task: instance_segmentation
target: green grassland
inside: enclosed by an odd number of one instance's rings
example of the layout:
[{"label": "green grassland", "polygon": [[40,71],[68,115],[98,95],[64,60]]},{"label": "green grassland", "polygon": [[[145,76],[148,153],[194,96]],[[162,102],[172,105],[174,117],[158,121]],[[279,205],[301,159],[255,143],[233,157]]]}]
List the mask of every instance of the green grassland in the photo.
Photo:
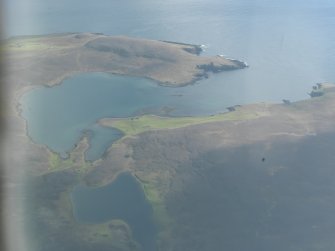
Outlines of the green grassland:
[{"label": "green grassland", "polygon": [[[1,41],[0,50],[1,51],[13,53],[29,52],[38,53],[41,51],[50,50],[67,49],[71,48],[76,45],[69,43],[65,43],[61,41],[57,41],[57,36],[53,37],[54,36],[29,36],[25,37],[16,37]],[[16,56],[20,56],[20,54],[15,54]]]},{"label": "green grassland", "polygon": [[132,136],[144,132],[153,130],[172,129],[180,128],[192,125],[223,121],[242,120],[254,119],[265,115],[261,111],[253,112],[248,109],[239,108],[235,111],[208,116],[194,117],[163,117],[152,115],[146,115],[138,117],[127,118],[123,119],[104,119],[99,122],[102,126],[111,127],[115,128],[123,132],[125,136]]},{"label": "green grassland", "polygon": [[111,247],[111,249],[122,250],[128,251],[129,250],[139,250],[139,244],[135,242],[132,238],[131,230],[127,223],[123,221],[118,219],[119,220],[113,220],[100,224],[77,225],[76,231],[77,229],[76,237],[80,240],[87,241],[90,243],[98,243],[107,245]]},{"label": "green grassland", "polygon": [[135,174],[135,176],[141,185],[144,193],[147,199],[151,205],[153,210],[153,217],[154,221],[157,226],[157,235],[156,239],[158,247],[162,246],[166,247],[171,237],[171,233],[177,226],[177,224],[173,218],[169,214],[166,207],[166,203],[163,195],[165,192],[157,173],[149,173],[151,174],[141,175],[141,177]]},{"label": "green grassland", "polygon": [[157,224],[161,227],[165,226],[165,227],[173,223],[166,210],[162,193],[158,188],[159,188],[159,181],[158,181],[154,178],[156,174],[152,174],[145,177],[140,178],[136,176],[142,187],[148,201],[152,204],[154,211],[154,218]]},{"label": "green grassland", "polygon": [[61,171],[67,169],[73,168],[76,172],[80,173],[84,173],[92,167],[92,163],[85,161],[84,154],[83,152],[76,152],[76,148],[74,151],[70,153],[69,157],[64,159],[59,156],[59,154],[51,152],[49,156],[49,167],[48,169],[45,173]]},{"label": "green grassland", "polygon": [[72,167],[73,163],[71,159],[70,158],[66,159],[62,159],[59,155],[55,153],[51,153],[49,159],[49,170],[52,171],[57,171],[65,169]]},{"label": "green grassland", "polygon": [[44,42],[40,39],[36,37],[37,38],[35,38],[15,39],[7,41],[1,45],[1,50],[4,51],[14,51],[19,52],[30,51],[34,51],[50,49],[57,48]]}]

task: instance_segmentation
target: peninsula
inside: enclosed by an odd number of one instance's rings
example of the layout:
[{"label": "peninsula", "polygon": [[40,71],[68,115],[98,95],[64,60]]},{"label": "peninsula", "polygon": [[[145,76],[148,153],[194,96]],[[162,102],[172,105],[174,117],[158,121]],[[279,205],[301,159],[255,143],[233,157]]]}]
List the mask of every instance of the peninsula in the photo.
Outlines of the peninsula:
[{"label": "peninsula", "polygon": [[18,90],[28,86],[45,85],[51,86],[59,83],[64,79],[74,74],[88,72],[101,72],[149,78],[162,85],[175,86],[181,86],[193,83],[203,78],[207,78],[209,73],[215,73],[227,70],[241,69],[247,67],[246,63],[237,60],[224,58],[220,56],[198,56],[202,50],[201,46],[174,42],[159,41],[121,36],[110,36],[94,33],[70,33],[68,34],[58,34],[42,36],[32,36],[11,38],[3,42],[1,48],[9,65],[8,69],[10,78],[14,78],[10,81]]}]

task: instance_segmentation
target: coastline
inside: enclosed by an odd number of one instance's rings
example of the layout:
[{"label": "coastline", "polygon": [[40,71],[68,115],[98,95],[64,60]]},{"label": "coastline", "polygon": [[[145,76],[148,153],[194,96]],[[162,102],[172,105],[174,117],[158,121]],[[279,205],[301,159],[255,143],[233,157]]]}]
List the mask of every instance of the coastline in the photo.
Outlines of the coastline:
[{"label": "coastline", "polygon": [[[263,107],[267,107],[267,108],[275,106],[286,106],[283,104],[255,103],[257,104],[238,105],[226,108],[227,110],[220,113],[204,116],[190,116],[178,117],[168,116],[148,115],[144,115],[132,117],[120,118],[102,118],[97,120],[96,124],[105,127],[110,127],[119,130],[122,134],[121,138],[115,141],[107,147],[101,157],[93,161],[87,160],[85,159],[84,162],[93,167],[97,165],[108,153],[109,150],[122,141],[130,136],[135,136],[140,133],[148,131],[175,129],[196,125],[227,121],[244,121],[252,119],[255,119],[270,115],[269,111],[262,114]],[[153,126],[152,128],[144,123],[144,127],[147,127],[142,132],[142,128],[137,132],[129,134],[121,128],[112,124],[122,122],[126,124],[143,118],[149,118],[149,122],[154,124],[161,121],[170,123],[172,120],[172,125],[169,124],[157,127]],[[25,125],[24,132],[30,143],[38,147],[42,148],[51,155],[59,155],[58,153],[50,149],[47,145],[36,143],[30,136],[28,132],[28,125],[26,119],[22,117],[21,113],[20,104],[17,104],[17,113],[18,119],[22,119]],[[86,131],[83,131],[71,150],[66,151],[67,157],[60,157],[63,162],[67,161],[71,159],[71,154],[75,151],[77,147],[81,145],[84,140],[86,140],[87,146],[82,153],[85,158],[85,153],[90,147],[89,138]],[[326,94],[328,89],[332,91],[335,87],[330,84],[323,84],[323,90]],[[292,103],[289,105],[294,107],[294,103],[305,102],[313,98],[303,100]],[[50,88],[53,86],[45,86]],[[57,84],[63,84],[61,82]],[[57,171],[56,169],[51,171]]]},{"label": "coastline", "polygon": [[[263,116],[268,116],[268,114],[255,114],[258,108],[254,108],[262,104],[251,104],[240,107],[235,107],[232,111],[228,111],[223,114],[216,114],[211,116],[198,118],[196,117],[186,117],[186,121],[185,121],[180,124],[180,120],[185,119],[185,117],[177,119],[172,117],[162,117],[156,116],[153,122],[156,123],[160,120],[169,120],[172,124],[165,126],[158,125],[158,128],[148,128],[139,132],[147,132],[152,130],[178,129],[183,127],[194,126],[201,124],[221,122],[228,120],[234,120],[245,121],[249,119],[248,115],[254,118],[259,118]],[[76,71],[72,71],[62,75],[59,77],[51,79],[50,81],[43,84],[30,85],[26,85],[14,90],[14,100],[11,102],[15,103],[15,118],[23,122],[23,126],[22,130],[28,140],[27,144],[30,144],[32,147],[41,149],[48,158],[53,155],[59,155],[54,152],[45,145],[41,145],[34,142],[29,135],[27,127],[27,121],[22,117],[19,105],[19,101],[22,96],[25,93],[31,90],[42,86],[50,88],[56,85],[62,84],[64,80],[76,74],[92,72],[88,69],[84,71],[80,70]],[[127,137],[127,133],[123,132],[124,136],[109,146],[105,151],[102,158],[92,161],[93,162],[84,160],[80,165],[84,166],[89,165],[90,169],[86,169],[88,172],[96,167],[109,153],[112,149],[117,148],[117,144],[124,142],[125,137]],[[192,82],[175,84],[163,82],[147,77],[148,78],[154,81],[159,85],[174,87],[178,87],[190,84],[193,84],[200,79],[193,79]],[[74,148],[69,150],[67,158],[60,158],[63,163],[71,159],[71,153],[75,152],[76,146]],[[229,118],[229,116],[234,116],[244,109],[248,112],[239,118]],[[80,145],[83,140],[88,136],[82,133],[78,141],[77,146]],[[115,72],[103,71],[100,73],[109,74],[116,74]],[[120,121],[120,119],[114,118],[108,122]],[[123,121],[131,120],[131,118],[122,118]],[[101,125],[103,118],[96,122]],[[42,174],[50,172],[51,170],[45,170]],[[123,73],[117,75],[128,75]],[[292,102],[292,107],[296,104]],[[269,106],[267,103],[262,105]],[[135,134],[129,134],[132,135],[137,135],[137,131]],[[89,147],[90,142],[87,142],[88,146]],[[139,116],[139,118],[144,117],[146,116]],[[213,68],[213,65],[209,66]],[[58,169],[63,170],[65,169]]]},{"label": "coastline", "polygon": [[[141,140],[150,139],[150,136],[157,137],[166,134],[167,137],[176,131],[177,135],[181,130],[185,130],[190,135],[195,135],[194,132],[209,132],[226,131],[221,128],[227,125],[232,125],[234,129],[228,126],[227,131],[232,130],[231,138],[236,136],[234,130],[242,124],[248,124],[252,119],[260,120],[267,119],[273,115],[274,121],[280,123],[280,118],[276,121],[276,116],[282,112],[281,109],[288,111],[298,109],[297,104],[303,103],[307,103],[307,109],[312,100],[321,100],[325,99],[318,97],[314,99],[307,99],[287,105],[283,104],[270,104],[264,103],[239,106],[233,106],[233,110],[217,114],[205,117],[205,121],[199,123],[196,116],[176,118],[172,117],[152,116],[156,121],[168,119],[169,120],[190,119],[183,125],[169,128],[169,126],[162,128],[162,132],[154,133],[155,129],[149,128],[145,133],[133,134],[137,137],[123,137],[112,144],[107,148],[103,157],[93,162],[89,162],[85,160],[79,159],[79,161],[71,159],[71,154],[84,154],[85,150],[74,153],[75,149],[81,149],[81,145],[86,139],[86,150],[89,144],[87,135],[83,132],[76,146],[69,153],[68,158],[60,160],[60,168],[46,170],[36,174],[43,179],[46,175],[51,174],[61,178],[63,175],[67,175],[67,171],[74,172],[77,179],[75,184],[82,182],[91,187],[99,187],[110,184],[122,173],[129,172],[141,186],[146,197],[154,211],[154,218],[159,228],[157,239],[158,242],[163,242],[169,239],[172,230],[179,227],[175,220],[174,215],[170,215],[166,205],[169,205],[165,195],[171,192],[169,184],[179,173],[174,169],[167,171],[161,169],[155,170],[141,166],[143,160],[139,160],[131,154],[135,143],[141,144]],[[239,144],[242,145],[247,145],[256,140],[271,140],[274,138],[286,138],[296,136],[293,140],[303,138],[310,135],[307,127],[306,132],[303,130],[293,135],[292,132],[280,131],[279,135],[265,130],[265,137],[247,139],[242,136],[238,144],[225,136],[220,135],[232,148]],[[55,211],[56,215],[60,213],[68,214],[70,221],[69,225],[78,230],[77,239],[84,238],[86,231],[98,232],[106,225],[104,224],[87,226],[84,231],[75,220],[72,214],[73,206],[70,201],[69,205],[64,210],[62,202],[56,202],[61,211]],[[49,153],[49,158],[54,154],[60,156],[56,153],[53,153],[48,147],[34,143],[28,134],[27,125],[27,121],[21,116],[19,107],[16,107],[18,119],[24,119],[26,127],[24,128],[26,135],[29,139],[29,143],[37,147],[41,147]],[[131,118],[114,118],[110,120],[114,122],[131,120]],[[247,112],[237,119],[231,115],[240,113],[245,108]],[[71,190],[68,190],[61,196],[69,198]],[[254,127],[251,122],[251,129],[262,124],[258,121]],[[278,108],[277,113],[273,113],[273,108]],[[56,84],[63,84],[64,79]],[[208,145],[208,143],[201,141],[201,144]],[[216,116],[221,117],[215,122]],[[144,117],[149,115],[138,116],[138,118]],[[324,93],[327,95],[327,86]],[[217,143],[210,142],[211,146]],[[306,109],[303,104],[301,109]],[[96,123],[101,124],[101,119]],[[54,85],[48,85],[45,87],[51,87]],[[227,115],[229,119],[223,119]],[[298,121],[292,121],[294,125]],[[34,88],[39,86],[28,86]],[[72,163],[67,163],[68,159]],[[166,138],[163,137],[162,143]],[[215,121],[206,121],[207,119]]]},{"label": "coastline", "polygon": [[[63,33],[61,34],[56,34],[32,36],[22,36],[5,39],[3,42],[8,43],[7,48],[4,52],[8,61],[12,63],[8,68],[6,73],[10,96],[8,108],[9,114],[23,127],[14,133],[17,135],[25,134],[28,141],[23,143],[28,148],[37,149],[42,155],[51,156],[56,153],[50,149],[45,145],[38,144],[29,136],[27,121],[22,117],[20,105],[20,100],[24,94],[37,88],[44,87],[50,88],[57,85],[60,85],[67,79],[78,74],[99,72],[107,74],[141,77],[149,79],[158,85],[166,87],[172,87],[176,88],[194,84],[205,77],[208,77],[206,70],[194,68],[195,70],[203,73],[196,75],[192,71],[188,73],[189,81],[169,81],[160,78],[159,75],[144,75],[138,72],[123,71],[92,67],[84,67],[79,64],[80,60],[87,51],[86,44],[93,41],[94,46],[95,41],[100,39],[104,43],[113,43],[113,41],[123,41],[130,46],[139,44],[139,48],[146,48],[150,51],[152,46],[153,52],[162,48],[169,49],[162,54],[163,58],[168,57],[170,50],[174,53],[172,56],[182,60],[188,59],[185,62],[197,60],[202,64],[214,60],[218,62],[229,62],[224,59],[217,61],[217,57],[199,57],[195,52],[200,50],[201,46],[175,42],[162,42],[158,41],[123,37],[114,37],[106,36],[100,33]],[[72,58],[76,59],[71,64],[74,68],[69,67],[64,71],[59,71],[52,66],[53,73],[51,74],[43,69],[50,63],[48,59],[45,64],[30,64],[45,58],[53,57],[54,54],[59,59],[60,67],[62,61]],[[26,63],[23,62],[27,61],[27,66],[38,70],[35,77],[28,72],[22,71],[19,66]],[[98,51],[93,51],[93,56],[99,56],[93,60],[96,62],[104,56]],[[196,51],[184,51],[192,47]],[[82,141],[83,134],[77,141],[78,142]],[[17,42],[19,45],[19,51],[16,47]],[[166,66],[171,67],[167,60]],[[175,76],[175,74],[167,74],[170,76]],[[240,69],[239,66],[233,69]],[[69,152],[74,151],[73,147]],[[20,146],[21,150],[25,146]],[[112,44],[112,50],[115,50]],[[19,62],[22,57],[23,61]]]},{"label": "coastline", "polygon": [[[94,72],[104,72],[113,74],[126,75],[148,78],[164,86],[183,86],[194,83],[203,78],[205,73],[211,72],[216,73],[223,70],[240,69],[246,68],[242,62],[237,60],[214,56],[202,57],[184,49],[191,49],[200,50],[202,46],[176,42],[166,42],[119,36],[106,36],[101,34],[85,33],[66,33],[64,34],[58,34],[35,36],[35,41],[29,41],[29,37],[15,38],[18,40],[14,45],[12,40],[7,43],[4,51],[8,61],[14,63],[9,72],[14,81],[20,83],[20,88],[29,85],[47,85],[52,86],[58,84],[67,78],[79,73]],[[39,79],[30,74],[25,73],[25,70],[17,72],[15,68],[18,60],[24,56],[22,59],[27,65],[27,71],[33,66]],[[57,63],[56,69],[49,61],[44,59],[47,55],[48,58],[54,56],[58,59],[53,64]],[[66,70],[59,71],[57,68],[61,68],[57,64],[66,66]],[[42,69],[49,65],[52,67],[52,72]],[[37,59],[43,62],[31,64]],[[108,56],[115,59],[106,61]],[[161,65],[159,69],[155,69],[158,63]],[[103,66],[102,64],[111,64],[111,66]],[[207,65],[208,69],[200,69]],[[227,66],[227,69],[223,69],[222,66]],[[167,74],[173,71],[173,75]],[[151,69],[147,70],[150,65]],[[117,64],[113,64],[114,60]],[[121,69],[118,65],[122,65]]]}]

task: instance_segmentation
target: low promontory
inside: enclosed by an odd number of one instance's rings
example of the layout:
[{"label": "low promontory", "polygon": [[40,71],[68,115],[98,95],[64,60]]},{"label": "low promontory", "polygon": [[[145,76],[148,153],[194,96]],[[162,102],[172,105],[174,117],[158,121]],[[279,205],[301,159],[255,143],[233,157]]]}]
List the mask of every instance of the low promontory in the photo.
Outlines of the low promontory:
[{"label": "low promontory", "polygon": [[225,58],[220,56],[198,56],[203,48],[198,45],[152,40],[122,36],[109,36],[97,33],[69,33],[40,36],[19,37],[8,39],[0,48],[5,54],[8,65],[9,74],[13,79],[9,82],[16,83],[15,89],[20,89],[27,86],[44,85],[51,86],[74,74],[86,72],[102,72],[149,78],[163,85],[174,86],[183,86],[208,77],[208,73],[215,73],[227,70],[241,69],[247,66],[244,62]]}]

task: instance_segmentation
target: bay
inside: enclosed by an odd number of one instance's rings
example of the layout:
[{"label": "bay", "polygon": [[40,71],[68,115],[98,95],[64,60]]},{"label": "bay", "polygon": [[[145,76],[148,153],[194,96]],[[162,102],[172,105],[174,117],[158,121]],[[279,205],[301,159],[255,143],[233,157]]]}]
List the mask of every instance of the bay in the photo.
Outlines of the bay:
[{"label": "bay", "polygon": [[[204,44],[208,46],[204,54],[211,55],[221,54],[249,62],[250,68],[244,70],[217,75],[199,83],[196,87],[181,88],[176,91],[158,87],[146,80],[132,79],[133,84],[121,86],[113,82],[118,81],[113,76],[110,81],[114,83],[111,87],[106,87],[107,77],[83,77],[77,76],[63,82],[64,87],[52,87],[54,102],[62,101],[62,107],[66,110],[67,99],[76,95],[82,99],[81,103],[90,102],[92,106],[79,111],[80,104],[70,109],[73,113],[66,115],[57,121],[47,118],[51,122],[47,125],[39,124],[39,117],[44,117],[51,105],[46,103],[53,102],[47,98],[42,101],[30,101],[40,104],[37,110],[29,103],[32,115],[25,110],[24,115],[28,120],[29,133],[36,142],[48,145],[54,150],[63,154],[71,149],[83,130],[90,130],[96,120],[102,117],[111,116],[125,117],[135,114],[142,109],[156,112],[164,106],[176,108],[174,115],[197,115],[221,112],[228,106],[253,102],[281,102],[282,98],[293,101],[307,98],[312,85],[318,82],[333,82],[335,78],[335,46],[333,42],[335,38],[335,2],[330,0],[284,1],[259,0],[250,2],[246,0],[209,0],[155,1],[151,0],[133,1],[103,0],[96,2],[73,0],[69,1],[33,0],[28,1],[16,0],[11,1],[7,0],[4,5],[7,15],[7,36],[56,33],[63,32],[100,32],[111,35],[126,35],[154,39],[176,41],[195,44]],[[97,105],[93,104],[97,98],[91,97],[95,93],[98,98],[103,89],[109,93],[118,93],[119,98],[113,101],[113,107],[106,103]],[[94,82],[95,86],[85,88],[88,84],[75,85],[75,82]],[[168,97],[171,93],[184,94],[182,99]],[[32,97],[48,91],[40,89]],[[85,92],[94,92],[88,98]],[[102,154],[101,150],[91,160]],[[47,132],[42,128],[51,128]],[[59,114],[60,109],[54,107]],[[52,140],[59,137],[58,142]],[[61,136],[57,131],[64,132]]]}]

